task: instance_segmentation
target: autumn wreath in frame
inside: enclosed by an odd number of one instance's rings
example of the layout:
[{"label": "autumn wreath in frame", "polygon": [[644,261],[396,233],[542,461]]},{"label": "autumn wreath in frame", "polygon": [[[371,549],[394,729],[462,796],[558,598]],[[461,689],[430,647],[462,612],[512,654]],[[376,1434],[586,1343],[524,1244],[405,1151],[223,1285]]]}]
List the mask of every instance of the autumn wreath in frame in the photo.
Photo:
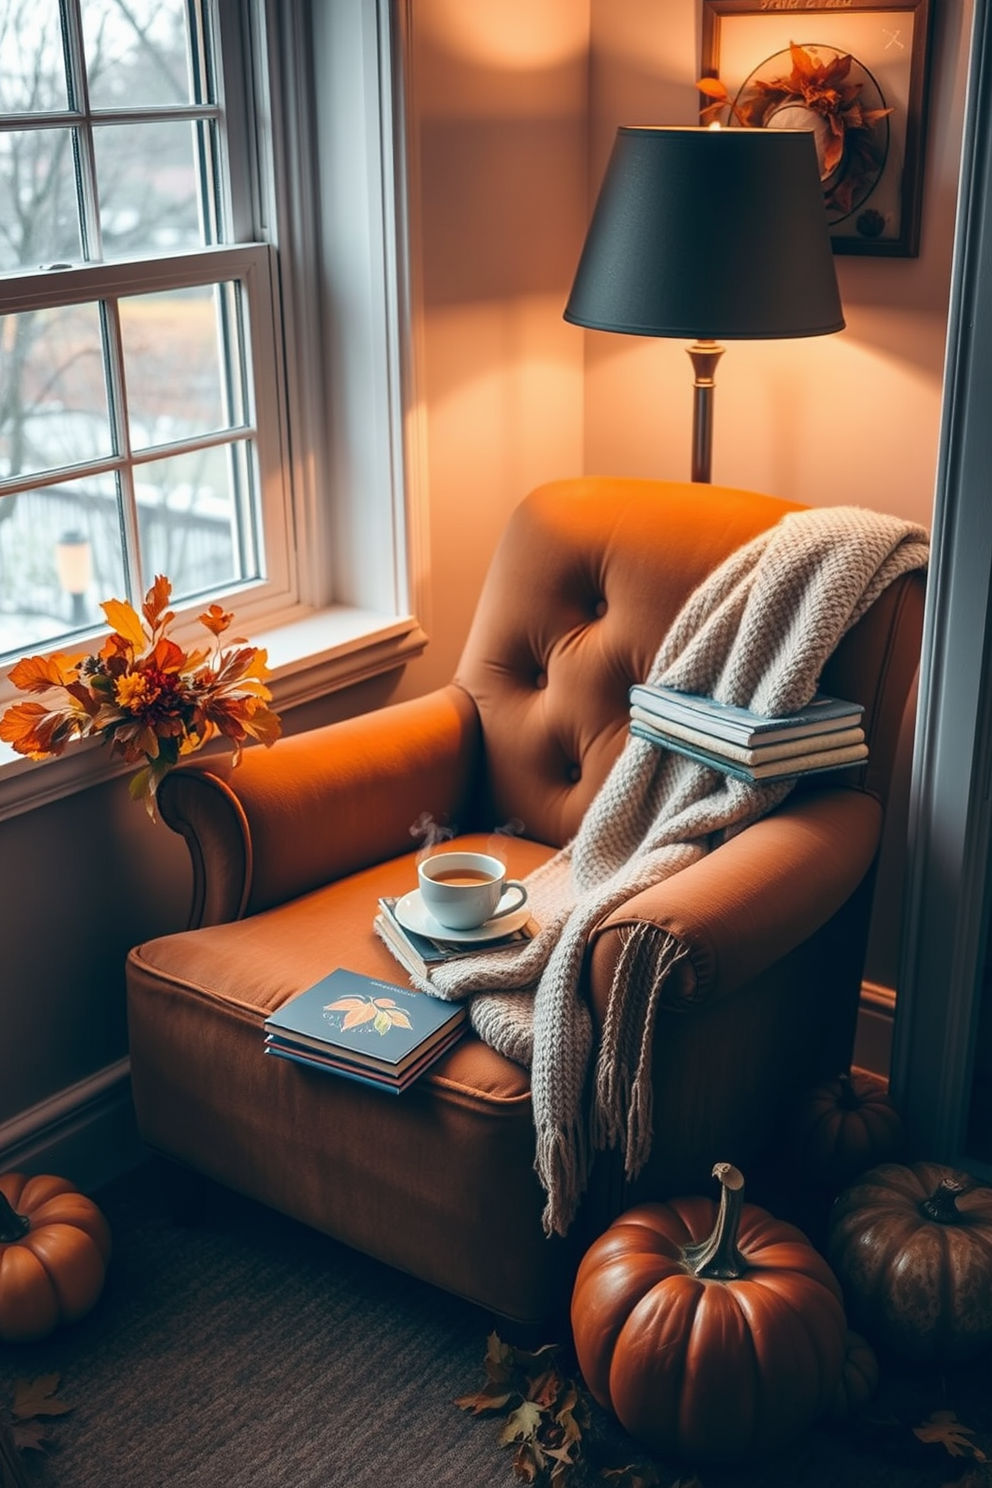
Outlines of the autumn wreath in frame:
[{"label": "autumn wreath in frame", "polygon": [[786,0],[703,0],[699,122],[741,128],[804,128],[812,131],[817,145],[834,252],[915,257],[919,249],[930,38],[931,0],[803,0],[801,6]]}]

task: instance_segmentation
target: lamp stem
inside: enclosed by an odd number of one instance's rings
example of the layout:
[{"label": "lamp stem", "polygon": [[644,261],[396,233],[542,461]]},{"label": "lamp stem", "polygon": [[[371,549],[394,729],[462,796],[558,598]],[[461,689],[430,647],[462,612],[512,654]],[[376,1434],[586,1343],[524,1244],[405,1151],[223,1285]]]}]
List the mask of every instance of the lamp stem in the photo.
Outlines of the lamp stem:
[{"label": "lamp stem", "polygon": [[711,461],[715,380],[716,366],[725,349],[712,339],[702,338],[686,348],[693,366],[694,384],[692,453],[692,481],[709,483],[711,479]]}]

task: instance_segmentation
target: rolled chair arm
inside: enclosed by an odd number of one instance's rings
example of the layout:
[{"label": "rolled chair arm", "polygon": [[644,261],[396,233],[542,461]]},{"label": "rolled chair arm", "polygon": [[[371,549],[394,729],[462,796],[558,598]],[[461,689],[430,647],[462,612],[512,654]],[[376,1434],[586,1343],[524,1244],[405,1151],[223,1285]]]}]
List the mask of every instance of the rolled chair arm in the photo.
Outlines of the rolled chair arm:
[{"label": "rolled chair arm", "polygon": [[425,696],[282,739],[269,749],[251,747],[236,767],[220,756],[188,762],[165,777],[157,793],[161,818],[186,840],[193,867],[192,927],[222,923],[286,902],[333,880],[412,849],[411,827],[424,812],[440,823],[460,817],[470,796],[481,756],[481,729],[474,702],[459,686],[450,685]]},{"label": "rolled chair arm", "polygon": [[880,840],[883,812],[877,799],[852,789],[833,789],[793,798],[691,866],[632,898],[603,921],[595,933],[590,965],[590,983],[595,1016],[601,1024],[626,929],[648,923],[672,935],[687,950],[664,984],[661,1006],[676,1009],[719,999],[755,978],[819,929],[852,895],[872,866]]}]

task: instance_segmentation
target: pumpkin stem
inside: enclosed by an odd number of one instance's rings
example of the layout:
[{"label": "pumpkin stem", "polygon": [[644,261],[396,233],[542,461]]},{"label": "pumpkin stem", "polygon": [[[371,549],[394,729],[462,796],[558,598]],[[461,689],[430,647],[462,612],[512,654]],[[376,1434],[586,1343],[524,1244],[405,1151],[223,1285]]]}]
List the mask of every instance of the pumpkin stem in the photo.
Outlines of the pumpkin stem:
[{"label": "pumpkin stem", "polygon": [[739,1278],[748,1270],[747,1262],[736,1244],[743,1202],[744,1179],[739,1170],[729,1163],[716,1163],[712,1173],[721,1183],[720,1205],[713,1231],[706,1241],[684,1247],[683,1256],[686,1267],[691,1274],[705,1279],[732,1280]]},{"label": "pumpkin stem", "polygon": [[956,1204],[957,1196],[967,1191],[970,1185],[967,1181],[954,1178],[943,1178],[934,1192],[928,1199],[922,1201],[919,1206],[920,1211],[927,1219],[944,1224],[960,1223],[963,1217]]},{"label": "pumpkin stem", "polygon": [[0,1191],[0,1244],[15,1243],[28,1233],[31,1227],[31,1221],[27,1216],[21,1215],[14,1210],[4,1194]]},{"label": "pumpkin stem", "polygon": [[837,1102],[839,1108],[845,1110],[858,1110],[862,1103],[854,1088],[851,1078],[848,1073],[842,1072],[838,1077],[838,1082],[841,1087]]}]

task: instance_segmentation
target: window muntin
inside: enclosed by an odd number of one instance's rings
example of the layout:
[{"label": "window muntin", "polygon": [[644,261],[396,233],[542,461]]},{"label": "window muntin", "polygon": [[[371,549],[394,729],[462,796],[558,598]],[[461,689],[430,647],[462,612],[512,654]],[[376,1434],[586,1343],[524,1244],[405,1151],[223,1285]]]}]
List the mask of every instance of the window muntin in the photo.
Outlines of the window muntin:
[{"label": "window muntin", "polygon": [[[250,202],[232,203],[232,189],[248,193],[251,174],[229,159],[222,88],[211,59],[238,55],[219,43],[219,0],[0,0],[0,37],[15,38],[8,80],[0,95],[0,239],[0,330],[0,664],[37,644],[61,645],[102,624],[98,601],[114,594],[138,604],[156,572],[168,574],[178,604],[239,587],[249,606],[292,599],[277,408],[274,278],[267,248],[223,245],[225,222],[251,223]],[[70,547],[85,549],[86,591],[66,590],[63,554]],[[255,407],[268,408],[264,431],[252,422]]]}]

